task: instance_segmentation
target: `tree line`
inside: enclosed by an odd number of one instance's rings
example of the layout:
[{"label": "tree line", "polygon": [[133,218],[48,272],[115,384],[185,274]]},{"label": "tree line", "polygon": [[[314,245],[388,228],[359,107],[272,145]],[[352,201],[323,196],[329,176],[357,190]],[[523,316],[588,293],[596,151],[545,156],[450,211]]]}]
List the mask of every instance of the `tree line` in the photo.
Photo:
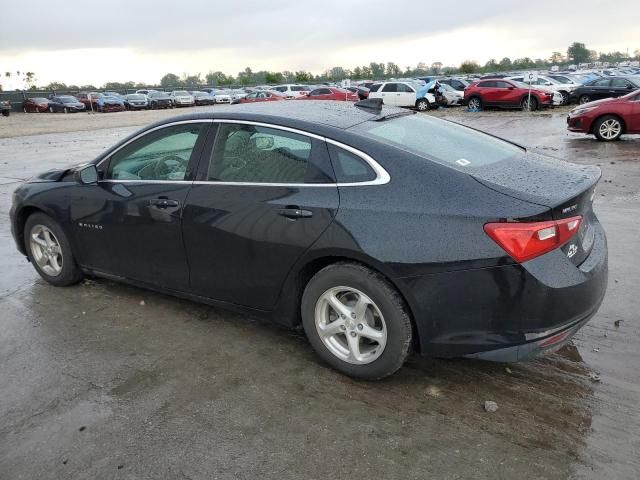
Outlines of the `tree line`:
[{"label": "tree line", "polygon": [[[491,59],[482,65],[472,60],[466,60],[456,67],[447,66],[438,61],[428,64],[422,61],[414,67],[409,66],[402,68],[393,62],[381,63],[372,62],[367,65],[357,66],[351,69],[338,66],[330,68],[319,74],[314,74],[305,70],[295,71],[286,70],[279,72],[262,70],[254,71],[249,67],[233,76],[220,71],[212,71],[204,75],[200,74],[179,76],[169,72],[160,79],[159,86],[166,89],[182,88],[189,89],[196,88],[204,84],[218,86],[274,84],[283,83],[321,83],[346,79],[356,80],[373,79],[379,80],[391,78],[410,77],[418,77],[430,75],[441,75],[487,73],[502,71],[536,69],[545,69],[555,65],[561,68],[574,64],[591,63],[596,61],[613,63],[632,60],[640,60],[640,49],[635,49],[633,57],[619,51],[604,53],[588,49],[584,43],[574,42],[567,49],[565,54],[556,50],[546,59],[533,59],[526,57],[512,59],[506,56],[500,60]],[[34,90],[38,89],[63,91],[96,90],[96,85],[70,85],[60,82],[53,82],[37,88],[35,72],[17,72],[5,72],[4,78],[21,78],[26,90]],[[146,83],[127,82],[107,82],[100,88],[106,90],[127,90],[148,87]]]}]

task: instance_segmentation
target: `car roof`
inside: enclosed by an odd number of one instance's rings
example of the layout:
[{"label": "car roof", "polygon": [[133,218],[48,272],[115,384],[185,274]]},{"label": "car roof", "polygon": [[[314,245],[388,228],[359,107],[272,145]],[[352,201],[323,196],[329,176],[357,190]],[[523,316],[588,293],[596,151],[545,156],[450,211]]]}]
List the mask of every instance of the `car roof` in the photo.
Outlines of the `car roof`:
[{"label": "car roof", "polygon": [[308,128],[314,125],[346,129],[380,116],[407,112],[402,109],[383,105],[381,111],[377,110],[357,107],[351,102],[321,101],[308,102],[304,101],[286,101],[284,102],[267,102],[255,104],[242,104],[231,106],[222,106],[211,112],[189,114],[165,120],[154,124],[156,126],[177,121],[186,120],[211,119],[228,119],[258,121],[286,126],[294,128],[302,123]]}]

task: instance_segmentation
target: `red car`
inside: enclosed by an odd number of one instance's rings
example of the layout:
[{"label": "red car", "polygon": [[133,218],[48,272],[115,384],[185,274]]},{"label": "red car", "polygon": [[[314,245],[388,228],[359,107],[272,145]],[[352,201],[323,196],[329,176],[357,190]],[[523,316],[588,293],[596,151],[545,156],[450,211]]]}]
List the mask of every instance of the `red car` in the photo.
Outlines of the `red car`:
[{"label": "red car", "polygon": [[636,91],[622,97],[604,99],[582,104],[570,112],[567,118],[567,129],[573,132],[578,132],[588,134],[594,134],[599,141],[611,141],[618,140],[622,134],[640,134],[640,91]]},{"label": "red car", "polygon": [[346,101],[359,101],[358,95],[342,88],[328,87],[322,87],[313,90],[308,93],[297,98],[297,100],[323,100]]},{"label": "red car", "polygon": [[285,100],[285,97],[280,92],[272,91],[256,91],[249,94],[245,97],[241,99],[239,103],[253,103],[271,101],[276,101]]},{"label": "red car", "polygon": [[23,113],[39,113],[46,112],[49,106],[49,102],[46,98],[40,97],[35,98],[30,98],[26,99],[23,103]]},{"label": "red car", "polygon": [[529,88],[517,82],[500,78],[494,79],[484,79],[465,87],[463,103],[468,105],[469,109],[478,110],[487,107],[516,108],[521,108],[526,111],[539,109],[539,107],[552,105],[553,93],[535,89],[531,89],[531,97],[529,101]]},{"label": "red car", "polygon": [[[97,92],[83,92],[76,95],[75,96],[78,100],[84,104],[87,110],[91,110],[91,104],[93,104],[93,109],[97,111],[97,102],[98,98],[102,97],[102,94]],[[90,100],[89,98],[90,95]]]}]

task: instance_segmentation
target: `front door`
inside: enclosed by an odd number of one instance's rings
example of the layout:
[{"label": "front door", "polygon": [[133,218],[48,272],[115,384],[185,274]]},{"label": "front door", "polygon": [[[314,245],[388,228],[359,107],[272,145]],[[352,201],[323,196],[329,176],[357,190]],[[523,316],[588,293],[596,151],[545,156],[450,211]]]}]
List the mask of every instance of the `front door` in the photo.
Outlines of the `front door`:
[{"label": "front door", "polygon": [[204,154],[198,173],[198,178],[188,196],[183,217],[183,233],[191,274],[191,288],[194,293],[221,301],[269,311],[275,305],[285,279],[295,262],[313,243],[331,223],[337,211],[339,199],[324,141],[298,133],[246,123],[221,123],[218,128],[217,136],[211,155]]},{"label": "front door", "polygon": [[100,271],[171,289],[184,290],[188,288],[188,268],[181,231],[182,214],[185,200],[190,187],[193,168],[198,159],[205,133],[211,124],[199,122],[186,122],[155,129],[134,140],[115,152],[98,166],[103,178],[96,187],[88,190],[86,196],[73,206],[74,230],[82,264]]}]

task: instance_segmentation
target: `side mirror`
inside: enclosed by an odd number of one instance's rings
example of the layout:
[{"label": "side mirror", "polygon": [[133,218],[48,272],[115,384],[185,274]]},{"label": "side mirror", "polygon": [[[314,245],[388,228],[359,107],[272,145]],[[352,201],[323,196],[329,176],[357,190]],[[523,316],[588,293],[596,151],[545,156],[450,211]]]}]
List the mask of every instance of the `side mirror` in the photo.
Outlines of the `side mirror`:
[{"label": "side mirror", "polygon": [[98,179],[98,174],[96,166],[92,164],[86,165],[80,168],[75,172],[74,177],[77,182],[84,185],[93,184],[97,183]]}]

